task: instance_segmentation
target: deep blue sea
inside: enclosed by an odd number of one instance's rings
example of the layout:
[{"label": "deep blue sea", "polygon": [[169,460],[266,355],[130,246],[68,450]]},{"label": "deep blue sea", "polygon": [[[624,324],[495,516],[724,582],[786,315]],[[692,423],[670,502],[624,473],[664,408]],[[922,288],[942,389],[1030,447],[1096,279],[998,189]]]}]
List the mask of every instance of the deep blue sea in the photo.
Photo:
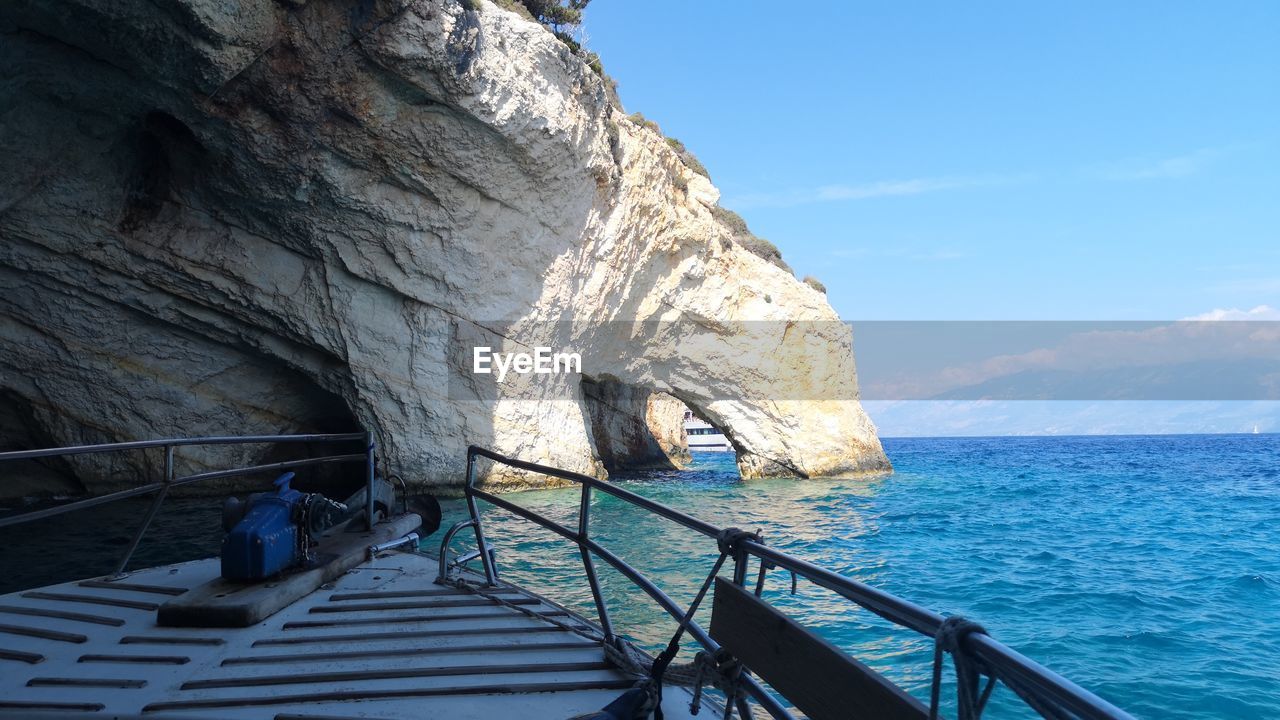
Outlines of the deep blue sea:
[{"label": "deep blue sea", "polygon": [[[958,613],[982,623],[993,636],[1142,718],[1280,718],[1280,435],[890,439],[883,442],[897,472],[877,480],[740,480],[730,454],[699,454],[687,471],[642,473],[616,480],[625,487],[718,525],[762,530],[766,542],[946,614]],[[108,572],[148,503],[141,499],[0,531],[0,593]],[[767,583],[766,597],[924,699],[930,678],[931,640],[892,625],[803,580],[792,598],[789,577],[776,572]],[[598,493],[591,514],[595,538],[659,582],[679,603],[690,601],[716,554],[713,542]],[[575,548],[522,520],[491,507],[483,514],[505,576],[595,616]],[[137,554],[136,567],[216,554],[221,535],[216,498],[171,499]],[[598,564],[618,629],[654,649],[664,645],[675,627],[649,600],[602,563]],[[578,490],[561,489],[508,494],[511,501],[576,524]],[[1030,717],[1007,689],[997,691],[990,717]],[[444,501],[446,525],[465,516],[461,501]],[[423,544],[435,551],[439,534]]]},{"label": "deep blue sea", "polygon": [[[719,525],[763,530],[766,542],[946,614],[957,613],[982,623],[994,637],[1142,718],[1280,718],[1280,435],[998,438],[888,439],[883,442],[897,472],[877,480],[741,480],[730,454],[698,454],[687,471],[642,473],[617,480],[629,489]],[[774,573],[765,596],[840,646],[927,700],[932,641],[893,626],[820,588],[802,583],[791,597],[789,576]],[[683,604],[689,602],[715,556],[714,542],[607,497],[596,497],[591,527],[598,540],[655,579]],[[594,616],[577,553],[564,542],[512,515],[490,507],[484,517],[506,578],[527,584]],[[675,625],[620,575],[601,568],[615,623],[622,631],[654,649],[665,644]],[[570,523],[577,522],[577,489],[510,494],[514,502]],[[992,717],[1031,716],[1006,688],[997,692]],[[446,501],[446,523],[464,517],[461,502]]]}]

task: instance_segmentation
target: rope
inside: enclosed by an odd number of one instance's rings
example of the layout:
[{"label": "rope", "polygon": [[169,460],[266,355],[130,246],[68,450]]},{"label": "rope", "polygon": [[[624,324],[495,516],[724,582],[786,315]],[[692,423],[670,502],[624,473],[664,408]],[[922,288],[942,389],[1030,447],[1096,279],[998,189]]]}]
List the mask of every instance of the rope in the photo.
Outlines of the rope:
[{"label": "rope", "polygon": [[[717,535],[717,543],[720,554],[676,630],[667,647],[653,662],[650,675],[658,700],[654,713],[655,720],[663,720],[661,701],[664,678],[672,661],[679,652],[681,638],[692,622],[695,614],[715,578],[729,556],[737,554],[737,544],[745,539],[760,540],[759,532],[750,532],[735,528],[726,528]],[[733,709],[732,696],[726,704],[726,719]]]},{"label": "rope", "polygon": [[971,633],[987,634],[985,628],[960,616],[950,616],[941,623],[935,635],[935,643],[929,719],[936,720],[938,715],[944,652],[951,655],[956,674],[957,686],[958,720],[976,720],[980,717],[997,679],[993,674],[979,695],[978,686],[984,670],[977,661],[964,652],[962,644]]},{"label": "rope", "polygon": [[[937,720],[944,653],[950,654],[955,668],[957,684],[957,720],[979,720],[997,683],[1002,682],[1014,692],[1033,710],[1043,717],[1053,720],[1065,720],[1074,717],[1017,679],[999,673],[995,668],[987,666],[965,652],[962,644],[972,634],[988,634],[984,627],[959,616],[952,616],[945,619],[936,631],[929,719]],[[984,674],[988,680],[978,691]]]},{"label": "rope", "polygon": [[[623,638],[614,636],[613,642],[601,642],[606,658],[625,671],[635,675],[649,678],[646,682],[653,700],[653,715],[656,720],[663,720],[661,705],[662,686],[667,683],[694,688],[694,697],[690,707],[691,713],[696,715],[700,711],[703,686],[709,685],[724,692],[726,696],[724,716],[726,720],[731,716],[735,702],[741,694],[740,679],[743,668],[738,661],[721,648],[715,655],[700,650],[689,664],[671,664],[680,649],[680,641],[690,625],[708,590],[729,556],[738,554],[737,544],[745,538],[760,542],[760,534],[729,527],[718,534],[717,543],[720,554],[663,652],[655,660]],[[525,606],[515,604],[485,590],[484,586],[459,578],[448,578],[442,582],[484,597],[496,603],[594,641],[603,641],[599,635],[539,613]]]},{"label": "rope", "polygon": [[694,693],[690,708],[691,714],[697,715],[701,707],[702,687],[708,684],[722,691],[726,696],[724,717],[729,719],[734,704],[740,693],[741,689],[739,680],[743,669],[739,661],[722,648],[713,654],[702,651],[695,655],[694,662],[689,664],[696,670],[693,680]]},{"label": "rope", "polygon": [[[731,662],[737,662],[727,655],[712,655],[704,651],[698,651],[692,662],[669,665],[663,676],[664,684],[695,688],[707,685],[723,690],[729,681],[724,675],[725,671],[733,669]],[[613,644],[604,644],[606,658],[625,671],[633,674],[651,677],[654,659],[623,638],[615,636]]]},{"label": "rope", "polygon": [[[695,688],[691,711],[695,716],[700,708],[702,686],[709,685],[726,693],[726,706],[731,707],[739,689],[737,679],[742,666],[723,650],[713,656],[700,650],[691,663],[669,664],[663,674],[663,682],[683,687]],[[654,661],[644,652],[622,637],[614,637],[612,643],[605,641],[601,643],[606,659],[630,674],[651,679],[642,684],[650,687],[655,716],[659,716],[660,695],[652,680]],[[448,584],[481,596],[533,618],[546,622],[588,639],[602,641],[599,636],[521,605],[514,604],[498,596],[485,591],[483,587],[460,578],[448,580]]]}]

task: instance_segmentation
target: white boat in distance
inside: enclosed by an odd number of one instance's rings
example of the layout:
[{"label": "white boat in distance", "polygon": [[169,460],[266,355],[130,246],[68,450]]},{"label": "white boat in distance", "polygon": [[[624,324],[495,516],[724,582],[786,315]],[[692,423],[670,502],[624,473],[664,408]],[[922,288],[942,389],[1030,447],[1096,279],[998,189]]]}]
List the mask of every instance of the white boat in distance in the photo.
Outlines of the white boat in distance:
[{"label": "white boat in distance", "polygon": [[686,434],[689,451],[714,451],[718,452],[731,451],[732,447],[721,430],[707,423],[696,416],[691,410],[686,410],[684,417],[684,427]]}]

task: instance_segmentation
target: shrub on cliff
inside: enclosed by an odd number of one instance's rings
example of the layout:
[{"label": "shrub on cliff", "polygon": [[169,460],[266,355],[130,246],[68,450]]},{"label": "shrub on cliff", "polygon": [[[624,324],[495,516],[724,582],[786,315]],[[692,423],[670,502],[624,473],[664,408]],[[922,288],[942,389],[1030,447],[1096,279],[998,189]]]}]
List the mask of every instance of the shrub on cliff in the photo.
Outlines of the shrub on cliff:
[{"label": "shrub on cliff", "polygon": [[688,151],[682,142],[675,138],[667,136],[666,140],[668,144],[678,155],[683,163],[691,170],[710,179],[709,173],[705,167],[692,152]]},{"label": "shrub on cliff", "polygon": [[717,205],[712,210],[713,214],[720,222],[728,227],[735,236],[752,235],[744,219],[737,213],[731,210]]},{"label": "shrub on cliff", "polygon": [[752,233],[744,220],[738,213],[717,205],[712,210],[713,216],[728,228],[733,234],[733,240],[750,252],[787,271],[792,272],[791,268],[783,259],[780,250],[771,242]]},{"label": "shrub on cliff", "polygon": [[648,119],[640,112],[635,112],[628,116],[631,121],[637,124],[650,129],[661,134],[661,130],[657,123]]},{"label": "shrub on cliff", "polygon": [[780,250],[771,242],[766,239],[753,235],[735,238],[737,242],[750,252],[764,259],[780,268],[791,272],[791,268],[782,258]]},{"label": "shrub on cliff", "polygon": [[811,276],[805,276],[802,282],[825,295],[827,292],[825,285],[815,277]]},{"label": "shrub on cliff", "polygon": [[582,19],[582,12],[591,0],[499,0],[500,4],[511,9],[515,6],[520,6],[533,19],[552,28],[559,35],[563,30],[580,24]]}]

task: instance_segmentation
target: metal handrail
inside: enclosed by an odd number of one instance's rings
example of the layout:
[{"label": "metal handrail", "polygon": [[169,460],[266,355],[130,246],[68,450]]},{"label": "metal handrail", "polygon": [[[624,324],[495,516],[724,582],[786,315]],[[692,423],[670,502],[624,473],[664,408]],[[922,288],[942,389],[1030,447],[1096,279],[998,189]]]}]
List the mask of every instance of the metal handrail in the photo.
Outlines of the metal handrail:
[{"label": "metal handrail", "polygon": [[[710,538],[720,537],[721,529],[677,510],[604,481],[583,474],[511,458],[475,445],[468,447],[465,495],[478,538],[484,536],[475,502],[477,497],[577,543],[583,556],[584,566],[607,640],[614,638],[607,610],[590,557],[596,555],[622,573],[678,621],[686,612],[637,570],[589,538],[590,492],[597,489]],[[945,617],[919,605],[754,541],[746,540],[734,547],[743,553],[736,558],[735,580],[741,584],[746,568],[746,556],[754,555],[760,562],[782,568],[834,592],[885,619],[933,639]],[[1041,697],[1082,718],[1132,719],[1125,711],[984,634],[974,633],[966,635],[960,650],[1006,677],[1012,676]],[[583,490],[577,530],[571,529],[476,487],[475,457],[482,457],[508,466],[581,484]],[[754,679],[744,675],[749,693],[775,718],[792,717]],[[688,627],[690,635],[712,653],[719,647],[695,622]],[[494,576],[490,557],[481,553],[487,577]]]},{"label": "metal handrail", "polygon": [[[142,539],[157,515],[171,488],[219,478],[248,475],[284,469],[341,462],[363,461],[366,465],[366,510],[369,527],[374,525],[373,488],[375,444],[371,433],[351,433],[227,436],[159,439],[56,448],[0,452],[0,462],[163,448],[165,453],[163,480],[132,488],[29,512],[0,518],[0,528],[38,520],[155,492],[156,496],[110,578],[119,579],[126,575],[125,570]],[[302,459],[197,473],[181,477],[174,477],[174,447],[203,445],[251,444],[361,441],[365,442],[365,452]]]}]

